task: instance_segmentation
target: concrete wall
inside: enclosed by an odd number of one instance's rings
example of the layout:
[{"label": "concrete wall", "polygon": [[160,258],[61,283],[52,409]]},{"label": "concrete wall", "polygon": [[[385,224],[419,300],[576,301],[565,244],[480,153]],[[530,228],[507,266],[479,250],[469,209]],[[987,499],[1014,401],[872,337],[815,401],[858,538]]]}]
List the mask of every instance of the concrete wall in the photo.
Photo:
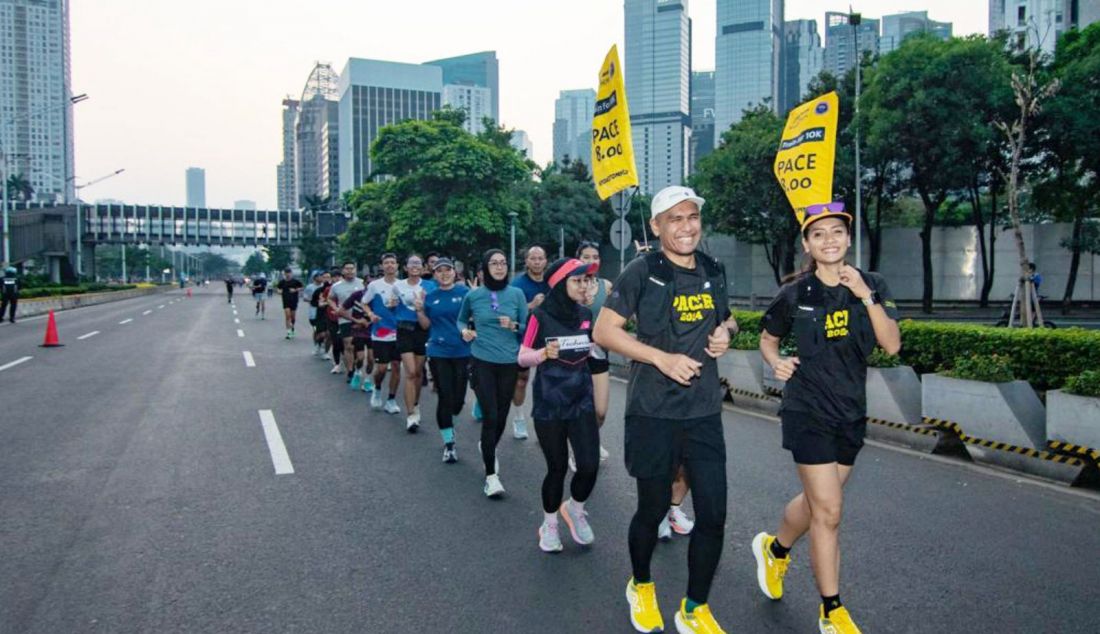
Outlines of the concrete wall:
[{"label": "concrete wall", "polygon": [[[932,237],[933,283],[934,297],[939,300],[979,300],[982,268],[976,230],[972,227],[936,227]],[[766,299],[774,296],[776,285],[762,246],[742,243],[729,236],[713,234],[705,239],[705,248],[726,264],[732,295],[742,297],[753,295]],[[880,269],[897,299],[920,300],[922,293],[923,276],[919,228],[885,228],[883,232]],[[1043,277],[1041,294],[1060,299],[1067,283],[1071,252],[1060,244],[1070,234],[1071,224],[1026,225],[1023,229],[1025,245]],[[995,280],[991,300],[1007,300],[1014,290],[1018,274],[1015,244],[1011,230],[1003,230],[998,233],[995,249]],[[1100,301],[1100,256],[1082,254],[1074,296],[1075,300]],[[869,246],[865,243],[864,264],[869,260]]]},{"label": "concrete wall", "polygon": [[106,303],[137,297],[162,293],[177,288],[172,286],[159,286],[151,288],[139,288],[120,291],[93,293],[56,297],[49,297],[26,299],[21,299],[18,306],[17,319],[45,314],[52,310],[56,312],[69,309]]}]

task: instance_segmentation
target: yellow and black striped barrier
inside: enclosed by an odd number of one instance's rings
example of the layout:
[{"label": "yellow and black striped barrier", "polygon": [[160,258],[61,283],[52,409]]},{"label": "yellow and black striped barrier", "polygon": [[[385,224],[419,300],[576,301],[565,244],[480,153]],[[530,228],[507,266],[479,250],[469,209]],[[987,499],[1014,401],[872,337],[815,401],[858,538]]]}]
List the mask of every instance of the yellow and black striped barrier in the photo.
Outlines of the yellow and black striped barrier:
[{"label": "yellow and black striped barrier", "polygon": [[771,401],[776,401],[775,397],[770,396],[765,394],[761,394],[737,388],[729,387],[728,390],[731,395],[737,395],[760,400]]},{"label": "yellow and black striped barrier", "polygon": [[985,448],[1008,452],[1029,457],[1075,466],[1082,466],[1086,463],[1075,456],[1023,447],[1015,446],[1007,443],[983,439],[970,436],[964,433],[959,425],[952,421],[927,417],[923,418],[925,423],[957,434],[960,440],[965,443]]},{"label": "yellow and black striped barrier", "polygon": [[1053,451],[1085,457],[1090,459],[1100,465],[1100,451],[1092,448],[1059,441],[1048,441],[1048,447]]}]

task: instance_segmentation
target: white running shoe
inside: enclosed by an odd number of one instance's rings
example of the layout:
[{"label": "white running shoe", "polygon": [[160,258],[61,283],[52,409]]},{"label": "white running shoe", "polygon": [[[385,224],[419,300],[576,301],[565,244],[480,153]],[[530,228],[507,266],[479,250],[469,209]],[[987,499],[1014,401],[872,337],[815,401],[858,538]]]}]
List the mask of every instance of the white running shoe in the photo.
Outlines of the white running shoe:
[{"label": "white running shoe", "polygon": [[542,551],[548,553],[557,553],[563,551],[563,546],[560,537],[557,523],[551,523],[545,520],[538,529],[539,541],[539,546]]},{"label": "white running shoe", "polygon": [[580,545],[590,545],[594,540],[594,534],[587,520],[587,512],[582,508],[578,508],[571,499],[560,506],[560,512],[569,529],[574,542]]},{"label": "white running shoe", "polygon": [[383,408],[383,396],[380,390],[376,390],[371,394],[370,404],[371,408],[377,410]]},{"label": "white running shoe", "polygon": [[445,463],[450,464],[457,462],[457,455],[456,450],[453,443],[448,443],[444,445],[442,461]]},{"label": "white running shoe", "polygon": [[609,452],[604,448],[601,443],[599,450],[600,462],[604,462],[608,460],[610,456]]},{"label": "white running shoe", "polygon": [[672,531],[667,513],[662,520],[658,528],[658,539],[662,541],[667,541],[671,539],[672,535]]},{"label": "white running shoe", "polygon": [[420,423],[418,415],[413,414],[408,416],[406,420],[406,431],[411,434],[417,433]]},{"label": "white running shoe", "polygon": [[400,408],[394,399],[388,399],[385,404],[384,411],[389,414],[397,414],[400,412]]},{"label": "white running shoe", "polygon": [[330,374],[339,374],[343,372],[343,367],[339,364],[336,365],[335,364],[331,370],[330,369]]},{"label": "white running shoe", "polygon": [[505,492],[505,490],[501,483],[498,475],[495,474],[486,476],[485,482],[483,490],[486,497],[493,498],[500,498]]},{"label": "white running shoe", "polygon": [[529,437],[527,429],[526,420],[523,415],[521,415],[514,418],[513,423],[513,435],[515,439],[524,440]]},{"label": "white running shoe", "polygon": [[686,535],[690,534],[694,527],[694,523],[682,510],[679,506],[672,506],[667,517],[673,531],[680,535]]}]

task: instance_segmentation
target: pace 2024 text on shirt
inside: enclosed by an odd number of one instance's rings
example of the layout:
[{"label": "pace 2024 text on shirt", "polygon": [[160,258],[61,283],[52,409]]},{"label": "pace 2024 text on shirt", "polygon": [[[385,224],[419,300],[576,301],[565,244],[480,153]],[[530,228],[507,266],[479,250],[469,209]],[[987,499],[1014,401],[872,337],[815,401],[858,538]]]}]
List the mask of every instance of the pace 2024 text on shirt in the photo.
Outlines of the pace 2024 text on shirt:
[{"label": "pace 2024 text on shirt", "polygon": [[[666,352],[684,354],[702,363],[701,375],[691,380],[690,386],[684,386],[667,377],[652,364],[632,363],[626,414],[678,419],[696,418],[720,413],[723,394],[719,380],[716,360],[707,354],[708,336],[717,325],[715,297],[701,265],[689,270],[673,265],[676,294],[672,305],[671,332],[647,343]],[[613,289],[604,306],[629,319],[636,314],[642,290],[647,283],[648,271],[642,258],[630,264],[615,283]]]}]

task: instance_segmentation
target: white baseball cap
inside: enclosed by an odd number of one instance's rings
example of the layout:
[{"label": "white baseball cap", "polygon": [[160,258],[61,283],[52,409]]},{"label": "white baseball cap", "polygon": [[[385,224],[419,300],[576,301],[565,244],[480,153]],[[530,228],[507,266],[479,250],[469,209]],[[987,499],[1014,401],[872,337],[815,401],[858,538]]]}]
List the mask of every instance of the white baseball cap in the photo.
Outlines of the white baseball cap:
[{"label": "white baseball cap", "polygon": [[701,212],[705,200],[697,195],[691,188],[683,186],[669,186],[659,191],[652,200],[651,205],[651,219],[668,210],[677,204],[685,200],[693,202]]}]

